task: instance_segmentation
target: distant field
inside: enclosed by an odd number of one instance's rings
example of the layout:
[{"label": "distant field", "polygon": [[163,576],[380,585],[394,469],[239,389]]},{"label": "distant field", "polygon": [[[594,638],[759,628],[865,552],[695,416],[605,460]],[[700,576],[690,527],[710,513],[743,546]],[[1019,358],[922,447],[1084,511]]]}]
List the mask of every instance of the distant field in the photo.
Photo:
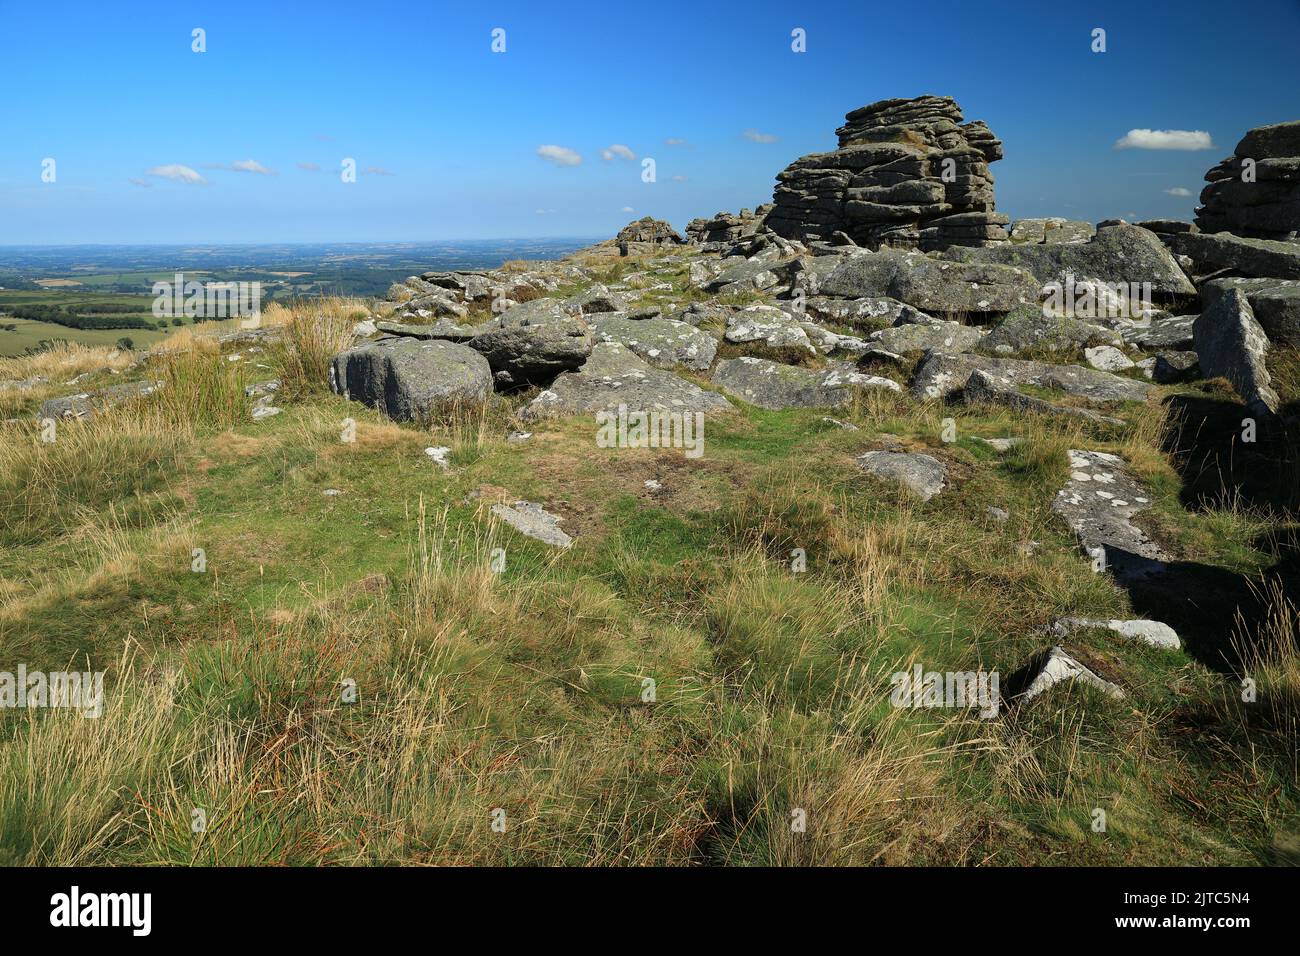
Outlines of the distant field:
[{"label": "distant field", "polygon": [[0,313],[5,312],[9,306],[30,305],[61,307],[87,307],[103,304],[118,305],[127,303],[138,304],[138,315],[152,317],[153,296],[147,295],[132,295],[84,290],[78,287],[64,287],[39,290],[0,290]]},{"label": "distant field", "polygon": [[9,357],[22,354],[28,347],[35,347],[41,340],[61,339],[89,345],[112,345],[124,336],[130,338],[136,347],[149,346],[165,337],[165,333],[156,331],[135,329],[79,330],[51,323],[22,319],[0,319],[0,323],[17,325],[16,331],[0,330],[0,357]]}]

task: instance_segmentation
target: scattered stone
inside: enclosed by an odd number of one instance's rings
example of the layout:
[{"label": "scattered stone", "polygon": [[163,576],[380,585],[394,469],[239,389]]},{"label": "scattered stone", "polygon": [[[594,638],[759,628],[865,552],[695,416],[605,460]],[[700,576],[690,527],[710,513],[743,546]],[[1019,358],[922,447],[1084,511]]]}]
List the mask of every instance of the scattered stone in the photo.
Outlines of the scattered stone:
[{"label": "scattered stone", "polygon": [[848,368],[839,367],[817,370],[808,369],[752,357],[741,357],[719,362],[713,373],[712,381],[729,393],[761,408],[776,410],[794,407],[838,407],[848,403],[858,389],[880,389],[897,392],[902,390],[898,383],[886,378],[865,375]]},{"label": "scattered stone", "polygon": [[1079,631],[1092,628],[1109,630],[1127,639],[1140,641],[1152,646],[1175,650],[1181,648],[1181,642],[1175,630],[1162,622],[1147,620],[1094,619],[1074,617],[1066,617],[1053,622],[1048,626],[1048,632],[1060,640]]},{"label": "scattered stone", "polygon": [[559,528],[559,524],[563,519],[545,511],[540,504],[523,501],[517,501],[513,507],[502,504],[495,504],[491,510],[493,514],[524,535],[558,548],[570,548],[573,539]]},{"label": "scattered stone", "polygon": [[871,296],[849,299],[821,295],[809,297],[804,301],[807,313],[823,320],[852,326],[872,328],[910,324],[932,324],[940,320],[893,298],[881,296]]},{"label": "scattered stone", "polygon": [[342,495],[343,494],[342,490],[330,488],[325,490],[321,493],[325,496],[330,496],[330,497]]},{"label": "scattered stone", "polygon": [[371,319],[365,319],[354,324],[352,331],[354,338],[367,338],[373,335],[377,332],[377,325],[375,320]]},{"label": "scattered stone", "polygon": [[37,417],[42,420],[47,418],[60,420],[93,418],[97,412],[136,398],[149,395],[161,388],[164,383],[156,381],[141,381],[110,386],[95,391],[48,399],[41,404]]},{"label": "scattered stone", "polygon": [[1193,327],[1198,315],[1181,315],[1154,320],[1148,324],[1141,325],[1121,326],[1120,331],[1126,343],[1145,349],[1160,349],[1183,350],[1191,349],[1193,344]]},{"label": "scattered stone", "polygon": [[1135,363],[1118,349],[1112,346],[1107,345],[1084,349],[1085,358],[1089,365],[1102,371],[1115,372],[1126,370],[1134,367]]},{"label": "scattered stone", "polygon": [[852,431],[856,431],[860,430],[858,426],[848,422],[844,422],[831,417],[823,417],[821,421],[839,429]]},{"label": "scattered stone", "polygon": [[738,215],[721,211],[711,218],[696,218],[686,225],[686,234],[689,241],[698,244],[729,244],[741,239],[755,234],[759,229],[767,213],[774,207],[770,204],[757,207],[757,210],[741,209]]},{"label": "scattered stone", "polygon": [[928,501],[944,489],[946,476],[946,466],[936,458],[925,454],[896,451],[870,451],[856,458],[856,462],[864,471],[879,477],[900,482],[924,501]]},{"label": "scattered stone", "polygon": [[1256,415],[1269,416],[1278,410],[1280,399],[1271,385],[1271,378],[1266,365],[1269,340],[1255,318],[1246,296],[1239,289],[1230,289],[1223,293],[1194,323],[1194,343],[1202,373],[1206,378],[1223,377],[1228,379],[1251,411]]},{"label": "scattered stone", "polygon": [[1004,523],[1008,521],[1010,517],[1010,513],[1006,510],[1002,508],[994,506],[988,506],[985,510],[986,515],[993,520],[999,523]]},{"label": "scattered stone", "polygon": [[452,450],[449,446],[437,446],[435,447],[426,447],[423,452],[436,464],[445,469],[450,468],[449,456]]},{"label": "scattered stone", "polygon": [[1089,409],[1056,404],[1040,398],[1023,394],[1001,383],[987,372],[975,369],[961,391],[963,402],[967,404],[998,404],[1027,411],[1053,415],[1082,418],[1096,422],[1122,426],[1122,420],[1100,414]]},{"label": "scattered stone", "polygon": [[1069,450],[1071,476],[1065,487],[1058,492],[1051,510],[1063,519],[1074,532],[1087,554],[1122,580],[1161,571],[1170,557],[1131,520],[1134,516],[1152,508],[1151,496],[1127,471],[1124,461],[1117,456],[1095,451]]},{"label": "scattered stone", "polygon": [[1065,651],[1061,646],[1055,646],[1031,662],[1012,683],[1017,684],[1024,683],[1028,685],[1016,697],[1027,702],[1060,682],[1076,680],[1093,687],[1112,698],[1121,699],[1126,695],[1117,685],[1105,680]]},{"label": "scattered stone", "polygon": [[603,285],[597,284],[583,292],[577,294],[562,302],[562,307],[576,315],[585,315],[595,313],[612,313],[625,311],[628,303],[626,298]]},{"label": "scattered stone", "polygon": [[1005,438],[976,438],[980,441],[992,447],[997,452],[1004,453],[1023,443],[1024,439],[1017,437],[1009,437]]},{"label": "scattered stone", "polygon": [[514,430],[507,437],[507,441],[510,443],[521,443],[531,438],[533,433],[529,432]]},{"label": "scattered stone", "polygon": [[378,409],[397,421],[419,420],[425,417],[440,403],[451,401],[482,401],[492,390],[492,373],[489,364],[479,353],[463,345],[446,341],[388,337],[365,342],[336,356],[330,367],[330,386],[336,393]]},{"label": "scattered stone", "polygon": [[1154,357],[1150,376],[1159,384],[1172,384],[1194,380],[1201,377],[1198,355],[1193,351],[1164,351]]}]

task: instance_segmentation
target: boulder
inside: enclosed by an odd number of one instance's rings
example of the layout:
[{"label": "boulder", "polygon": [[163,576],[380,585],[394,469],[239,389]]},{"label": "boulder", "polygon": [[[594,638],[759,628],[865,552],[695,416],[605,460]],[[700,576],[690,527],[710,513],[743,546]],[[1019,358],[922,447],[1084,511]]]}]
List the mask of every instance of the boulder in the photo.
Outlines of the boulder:
[{"label": "boulder", "polygon": [[929,324],[904,324],[871,333],[869,339],[891,353],[904,353],[912,351],[927,351],[933,349],[945,352],[964,352],[978,344],[985,335],[982,330],[953,321],[937,321]]},{"label": "boulder", "polygon": [[1118,345],[1123,341],[1119,333],[1074,318],[1045,314],[1041,308],[1022,307],[1014,310],[986,335],[980,345],[981,350],[992,354],[1012,355],[1032,350],[1074,351],[1093,345]]},{"label": "boulder", "polygon": [[629,409],[644,412],[654,410],[685,413],[730,411],[731,405],[723,396],[707,391],[670,373],[650,366],[623,344],[607,342],[594,345],[590,356],[580,369],[559,375],[553,383],[519,413],[524,420],[616,410],[621,403]]},{"label": "boulder", "polygon": [[1194,351],[1165,351],[1157,354],[1152,369],[1152,378],[1159,384],[1172,384],[1198,379],[1201,375],[1198,357]]},{"label": "boulder", "polygon": [[1099,619],[1075,617],[1064,617],[1053,622],[1047,627],[1048,632],[1059,639],[1068,637],[1082,630],[1093,629],[1107,630],[1128,640],[1134,640],[1156,647],[1175,650],[1180,649],[1181,642],[1175,630],[1168,625],[1158,621],[1142,620]]},{"label": "boulder", "polygon": [[725,340],[734,344],[761,343],[771,349],[792,349],[813,354],[815,350],[807,333],[793,315],[771,306],[755,304],[728,316]]},{"label": "boulder", "polygon": [[1214,305],[1222,294],[1231,288],[1239,289],[1246,297],[1258,322],[1272,342],[1278,345],[1300,346],[1300,281],[1257,278],[1221,278],[1206,282],[1201,286],[1202,300],[1207,307]]},{"label": "boulder", "polygon": [[968,405],[995,404],[1040,414],[1079,418],[1095,422],[1122,426],[1122,420],[1100,414],[1089,409],[1058,404],[1033,396],[1026,395],[999,381],[990,373],[977,369],[972,372],[962,389],[962,401]]},{"label": "boulder", "polygon": [[1017,268],[977,262],[967,263],[939,260],[914,252],[906,253],[893,250],[883,250],[846,258],[821,285],[823,295],[855,299],[885,297],[897,300],[929,313],[968,313],[1005,312],[1022,305],[1035,305],[1040,299],[1039,285],[1033,276]]},{"label": "boulder", "polygon": [[386,337],[365,342],[336,356],[330,366],[330,386],[336,393],[378,409],[396,421],[422,420],[441,403],[483,400],[492,391],[492,371],[486,359],[476,351],[463,345],[443,340],[424,340],[396,337]]},{"label": "boulder", "polygon": [[1080,243],[1089,241],[1095,234],[1095,229],[1092,223],[1055,217],[1017,220],[1010,225],[1010,241],[1017,244]]},{"label": "boulder", "polygon": [[621,343],[651,365],[660,368],[683,367],[696,370],[705,370],[710,367],[717,351],[717,343],[714,337],[687,323],[664,318],[634,320],[615,315],[594,318],[594,334],[599,341]]},{"label": "boulder", "polygon": [[1093,559],[1098,570],[1109,570],[1123,580],[1163,571],[1169,555],[1132,521],[1133,517],[1152,508],[1152,497],[1128,472],[1124,460],[1109,453],[1069,449],[1070,478],[1053,501],[1052,512],[1062,518],[1075,534],[1086,554]]},{"label": "boulder", "polygon": [[1117,348],[1109,345],[1091,347],[1084,350],[1085,359],[1090,366],[1103,371],[1116,372],[1125,370],[1134,367],[1135,363]]},{"label": "boulder", "polygon": [[589,326],[580,319],[549,320],[543,324],[516,325],[485,331],[469,341],[468,346],[483,355],[491,366],[497,385],[506,388],[548,384],[560,373],[580,368],[591,353],[593,343]]},{"label": "boulder", "polygon": [[1040,288],[1058,287],[1078,277],[1140,290],[1149,287],[1153,302],[1195,295],[1196,290],[1178,263],[1155,234],[1130,224],[1120,223],[1097,230],[1090,242],[1076,243],[1009,244],[977,249],[957,248],[946,250],[944,257],[959,261],[1001,264],[1021,268],[1034,276]]},{"label": "boulder", "polygon": [[1300,278],[1300,243],[1241,237],[1225,233],[1211,234],[1185,234],[1175,237],[1172,248],[1175,252],[1190,257],[1204,273],[1226,268],[1245,277],[1292,279]]},{"label": "boulder", "polygon": [[544,510],[540,504],[524,501],[517,501],[513,507],[499,502],[491,508],[491,513],[520,533],[558,548],[569,548],[573,539],[559,528],[559,524],[563,519]]},{"label": "boulder", "polygon": [[770,410],[798,407],[835,407],[847,404],[859,389],[879,389],[898,392],[902,387],[890,379],[861,374],[848,367],[815,370],[792,366],[754,357],[741,357],[719,362],[713,373],[713,382],[728,392],[749,403]]},{"label": "boulder", "polygon": [[1059,646],[1055,646],[1038,655],[1008,681],[1009,685],[1018,690],[1012,695],[1019,701],[1028,701],[1060,683],[1077,681],[1092,687],[1109,697],[1121,700],[1125,695],[1121,688],[1101,677]]},{"label": "boulder", "polygon": [[140,381],[110,386],[93,391],[48,399],[43,402],[38,411],[38,420],[51,419],[61,420],[93,418],[97,412],[132,399],[149,395],[164,385],[160,381]]},{"label": "boulder", "polygon": [[1206,378],[1223,377],[1231,383],[1251,411],[1256,415],[1267,416],[1277,412],[1280,400],[1272,385],[1266,362],[1270,344],[1268,338],[1256,320],[1246,296],[1238,289],[1229,289],[1220,295],[1212,306],[1206,309],[1194,323],[1194,344],[1202,373]]},{"label": "boulder", "polygon": [[910,388],[913,396],[919,399],[942,399],[961,389],[975,370],[986,371],[997,388],[1013,390],[1020,386],[1028,385],[1057,390],[1097,403],[1124,401],[1144,401],[1150,392],[1150,386],[1143,382],[1088,368],[1072,365],[1062,366],[1031,360],[993,358],[968,353],[954,354],[933,351],[928,353],[915,372]]},{"label": "boulder", "polygon": [[946,476],[946,466],[939,460],[926,454],[887,450],[868,452],[854,459],[861,469],[868,473],[884,479],[899,482],[924,501],[928,501],[944,489]]}]

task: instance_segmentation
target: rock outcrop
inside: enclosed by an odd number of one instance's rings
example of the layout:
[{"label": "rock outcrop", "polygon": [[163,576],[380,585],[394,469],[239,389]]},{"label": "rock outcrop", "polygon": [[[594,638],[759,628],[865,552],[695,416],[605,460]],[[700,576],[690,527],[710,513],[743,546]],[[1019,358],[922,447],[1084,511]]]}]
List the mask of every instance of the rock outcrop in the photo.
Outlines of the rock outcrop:
[{"label": "rock outcrop", "polygon": [[764,217],[773,208],[772,204],[763,204],[755,210],[743,209],[737,214],[722,211],[709,218],[697,218],[688,223],[686,227],[687,238],[690,242],[701,245],[733,243],[757,233],[763,226]]},{"label": "rock outcrop", "polygon": [[387,337],[366,342],[336,356],[330,368],[330,385],[335,392],[378,409],[397,421],[421,420],[443,402],[480,401],[492,392],[493,376],[488,361],[476,351],[463,345],[443,340],[425,340],[402,337]]},{"label": "rock outcrop", "polygon": [[1196,213],[1196,225],[1206,233],[1229,232],[1239,236],[1267,239],[1293,239],[1300,230],[1300,120],[1251,129],[1237,145],[1233,154],[1209,170],[1204,177],[1208,183],[1200,195],[1201,204]]},{"label": "rock outcrop", "polygon": [[834,240],[838,232],[860,245],[875,248],[890,246],[933,250],[955,245],[980,246],[1007,240],[1006,217],[994,212],[993,180],[988,164],[1002,157],[1001,143],[982,121],[963,123],[962,111],[951,97],[928,96],[880,101],[847,113],[845,125],[838,130],[838,149],[799,158],[779,175],[772,211],[766,216],[766,225],[782,236],[803,241]]},{"label": "rock outcrop", "polygon": [[615,243],[642,243],[656,245],[674,245],[683,243],[684,239],[669,223],[649,216],[645,216],[630,223],[618,232],[615,238]]}]

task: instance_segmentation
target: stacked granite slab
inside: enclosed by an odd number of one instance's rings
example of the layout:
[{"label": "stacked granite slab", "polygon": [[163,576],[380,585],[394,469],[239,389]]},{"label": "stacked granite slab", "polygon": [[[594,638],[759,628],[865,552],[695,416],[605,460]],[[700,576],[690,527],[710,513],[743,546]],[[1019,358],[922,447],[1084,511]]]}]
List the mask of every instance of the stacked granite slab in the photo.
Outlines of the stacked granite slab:
[{"label": "stacked granite slab", "polygon": [[964,123],[960,108],[952,98],[928,95],[915,98],[883,100],[850,112],[838,133],[839,146],[835,151],[802,157],[778,175],[773,207],[765,224],[782,236],[808,242],[829,240],[840,231],[859,244],[874,249],[884,246],[933,250],[956,246],[984,246],[1007,241],[1007,217],[994,212],[993,180],[988,164],[1002,158],[1002,144],[982,121]]},{"label": "stacked granite slab", "polygon": [[1232,156],[1222,161],[1206,173],[1207,186],[1202,191],[1195,224],[1205,233],[1229,232],[1242,237],[1279,240],[1295,239],[1300,230],[1300,120],[1251,129],[1237,145]]},{"label": "stacked granite slab", "polygon": [[755,210],[741,209],[739,213],[720,212],[711,218],[697,218],[687,224],[686,231],[688,241],[701,245],[713,243],[732,243],[757,233],[763,224],[763,218],[772,208],[772,204],[763,204]]}]

